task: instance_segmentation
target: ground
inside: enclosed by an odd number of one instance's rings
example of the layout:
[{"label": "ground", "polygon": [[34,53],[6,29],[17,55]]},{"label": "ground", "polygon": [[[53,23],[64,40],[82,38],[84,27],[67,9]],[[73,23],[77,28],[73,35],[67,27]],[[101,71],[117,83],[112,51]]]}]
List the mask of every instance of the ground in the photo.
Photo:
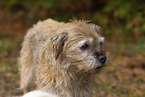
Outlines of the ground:
[{"label": "ground", "polygon": [[[101,71],[97,73],[96,78],[96,86],[95,84],[96,89],[95,96],[93,97],[145,97],[145,59],[144,61],[145,53],[145,41],[143,38],[141,41],[135,42],[118,43],[112,42],[106,42],[105,48],[107,52],[108,57],[110,61],[110,64]],[[14,24],[13,25],[14,21],[8,23],[9,25],[2,24],[4,25],[0,27],[0,97],[12,96],[16,96],[24,94],[23,93],[19,88],[20,77],[19,76],[17,59],[18,59],[22,41],[24,36],[24,32],[26,31],[27,27],[24,25],[20,25],[16,23]],[[2,23],[2,18],[1,21]],[[110,40],[105,40],[108,41]]]}]

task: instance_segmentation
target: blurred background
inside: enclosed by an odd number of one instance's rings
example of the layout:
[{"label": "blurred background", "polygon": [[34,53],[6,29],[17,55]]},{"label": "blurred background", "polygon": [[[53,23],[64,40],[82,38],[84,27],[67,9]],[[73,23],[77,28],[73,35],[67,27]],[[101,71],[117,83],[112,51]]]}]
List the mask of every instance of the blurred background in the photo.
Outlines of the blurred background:
[{"label": "blurred background", "polygon": [[18,59],[22,41],[25,34],[28,28],[29,28],[38,21],[50,18],[60,21],[67,22],[73,18],[78,19],[82,19],[93,20],[90,22],[100,25],[104,30],[103,36],[105,36],[105,44],[104,48],[107,52],[110,61],[110,65],[102,70],[101,72],[97,73],[96,80],[96,86],[95,84],[96,91],[94,97],[145,97],[145,36],[145,0],[0,0],[0,97],[14,96],[22,95],[23,93],[22,91],[18,90],[19,86],[19,80],[20,80],[19,76],[17,59]]}]

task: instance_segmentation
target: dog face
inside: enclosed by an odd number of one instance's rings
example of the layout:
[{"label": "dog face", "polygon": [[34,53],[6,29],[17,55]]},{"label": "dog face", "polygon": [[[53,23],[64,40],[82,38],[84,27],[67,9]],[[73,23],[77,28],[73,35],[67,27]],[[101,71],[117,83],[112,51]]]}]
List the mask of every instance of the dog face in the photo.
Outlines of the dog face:
[{"label": "dog face", "polygon": [[[104,38],[100,36],[101,31],[101,27],[98,26],[93,24],[83,23],[76,23],[73,25],[71,25],[59,31],[62,32],[54,37],[53,37],[52,41],[55,41],[53,46],[55,49],[55,55],[57,60],[61,60],[61,63],[65,63],[65,65],[62,65],[66,68],[70,68],[75,67],[75,70],[79,71],[96,73],[97,71],[101,70],[101,68],[105,66],[107,62],[107,58],[104,51],[102,51],[102,46],[104,42]],[[67,62],[67,66],[66,64]]]}]

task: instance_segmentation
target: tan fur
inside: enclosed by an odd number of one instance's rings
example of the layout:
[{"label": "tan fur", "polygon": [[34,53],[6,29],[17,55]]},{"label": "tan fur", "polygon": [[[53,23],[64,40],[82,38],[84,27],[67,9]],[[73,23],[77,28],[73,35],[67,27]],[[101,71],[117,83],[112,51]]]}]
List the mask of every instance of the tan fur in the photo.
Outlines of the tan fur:
[{"label": "tan fur", "polygon": [[[55,94],[61,97],[91,97],[93,92],[94,81],[96,70],[94,69],[101,65],[98,60],[94,57],[94,53],[98,52],[102,52],[101,51],[99,43],[99,39],[101,31],[101,29],[99,26],[83,21],[77,21],[68,23],[58,22],[54,20],[50,19],[47,19],[47,20],[39,22],[30,29],[28,31],[24,39],[22,46],[21,54],[19,62],[20,62],[21,85],[21,88],[29,90],[36,89],[36,88],[40,90],[45,91],[49,93]],[[92,45],[91,46],[88,51],[81,51],[79,47],[83,44],[83,41],[88,41]]]}]

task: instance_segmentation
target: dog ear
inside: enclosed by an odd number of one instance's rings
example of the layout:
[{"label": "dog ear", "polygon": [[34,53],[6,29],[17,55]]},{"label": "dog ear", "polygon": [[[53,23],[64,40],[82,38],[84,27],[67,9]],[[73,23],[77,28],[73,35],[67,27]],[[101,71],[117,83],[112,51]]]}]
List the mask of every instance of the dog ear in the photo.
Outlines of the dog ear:
[{"label": "dog ear", "polygon": [[97,32],[97,34],[102,34],[103,31],[101,27],[95,24],[90,24],[91,28],[95,31],[93,32]]},{"label": "dog ear", "polygon": [[96,25],[95,26],[96,30],[98,34],[102,34],[103,30],[100,26]]},{"label": "dog ear", "polygon": [[64,32],[59,34],[58,34],[52,37],[51,39],[52,47],[55,53],[55,57],[57,60],[60,55],[62,53],[65,42],[66,41],[68,37],[68,33]]}]

